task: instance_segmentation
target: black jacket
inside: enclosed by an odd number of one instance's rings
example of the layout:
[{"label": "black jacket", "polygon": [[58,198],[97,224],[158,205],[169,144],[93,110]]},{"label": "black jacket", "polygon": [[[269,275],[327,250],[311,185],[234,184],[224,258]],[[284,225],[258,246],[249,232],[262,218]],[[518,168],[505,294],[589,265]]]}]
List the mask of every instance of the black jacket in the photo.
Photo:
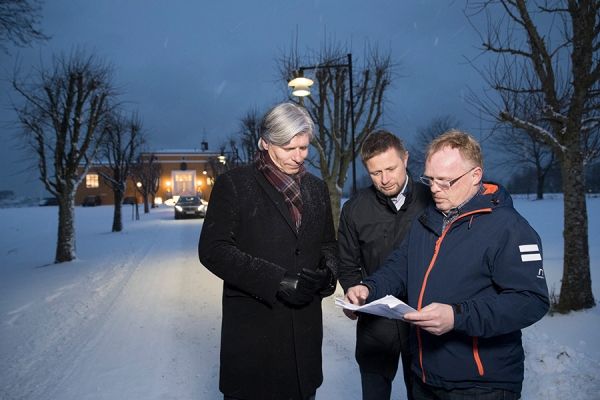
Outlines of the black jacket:
[{"label": "black jacket", "polygon": [[[342,210],[338,235],[341,257],[341,263],[339,273],[339,281],[345,291],[376,271],[384,264],[388,256],[403,240],[415,215],[427,206],[431,198],[430,190],[427,186],[413,181],[409,174],[407,197],[402,207],[397,210],[391,199],[377,191],[374,186],[364,189],[345,203]],[[359,319],[357,325],[356,359],[362,371],[380,374],[392,381],[396,375],[400,354],[402,358],[404,377],[410,392],[411,374],[410,370],[409,329],[408,323],[367,314],[362,314]]]},{"label": "black jacket", "polygon": [[[303,206],[301,226],[298,234],[282,196],[253,165],[229,170],[218,177],[212,192],[198,247],[200,260],[203,265],[224,281],[223,285],[220,373],[220,389],[225,395],[236,398],[265,400],[304,399],[315,391],[322,383],[322,321],[321,296],[316,296],[310,304],[298,307],[283,302],[276,295],[281,280],[286,270],[296,274],[304,268],[317,269],[322,254],[328,259],[327,265],[337,274],[339,256],[333,223],[330,200],[326,183],[307,172],[301,183]],[[334,288],[320,295],[332,295]]]},{"label": "black jacket", "polygon": [[377,191],[373,185],[359,192],[345,203],[341,213],[338,238],[339,242],[341,262],[339,272],[339,281],[345,292],[349,288],[358,284],[366,277],[374,273],[386,260],[389,255],[403,240],[415,215],[420,211],[424,209],[431,199],[431,194],[428,187],[412,179],[409,173],[408,191],[406,200],[401,209],[397,210],[391,199]]}]

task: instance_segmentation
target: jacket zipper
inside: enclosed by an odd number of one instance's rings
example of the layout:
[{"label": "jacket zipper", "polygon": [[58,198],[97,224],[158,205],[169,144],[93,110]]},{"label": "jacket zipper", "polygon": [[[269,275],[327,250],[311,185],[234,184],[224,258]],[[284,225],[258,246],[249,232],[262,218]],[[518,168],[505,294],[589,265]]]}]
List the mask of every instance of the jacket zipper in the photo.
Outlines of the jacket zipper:
[{"label": "jacket zipper", "polygon": [[[436,242],[433,255],[423,280],[417,307],[417,311],[422,310],[422,305],[424,293],[429,275],[437,258],[441,244],[444,238],[452,225],[458,220],[466,217],[472,215],[484,212],[491,212],[492,208],[487,208],[469,212],[458,217],[447,226]],[[423,351],[420,326],[416,326],[416,330],[418,342],[419,356],[419,361],[422,373],[422,381],[426,383],[426,377],[423,360]],[[477,364],[480,375],[483,375],[483,367],[479,355],[477,345],[477,337],[473,337],[473,349],[475,360]]]}]

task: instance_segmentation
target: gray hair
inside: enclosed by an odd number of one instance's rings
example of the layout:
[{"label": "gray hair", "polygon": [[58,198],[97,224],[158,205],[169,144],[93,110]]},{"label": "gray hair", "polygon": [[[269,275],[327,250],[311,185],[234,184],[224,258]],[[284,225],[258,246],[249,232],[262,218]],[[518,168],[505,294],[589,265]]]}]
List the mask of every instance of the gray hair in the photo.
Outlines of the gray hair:
[{"label": "gray hair", "polygon": [[268,143],[278,146],[283,146],[288,144],[296,135],[308,135],[311,141],[315,136],[314,127],[314,123],[308,112],[304,107],[291,103],[281,103],[270,109],[264,116],[261,122],[258,145],[260,150],[264,150],[262,143],[263,140]]}]

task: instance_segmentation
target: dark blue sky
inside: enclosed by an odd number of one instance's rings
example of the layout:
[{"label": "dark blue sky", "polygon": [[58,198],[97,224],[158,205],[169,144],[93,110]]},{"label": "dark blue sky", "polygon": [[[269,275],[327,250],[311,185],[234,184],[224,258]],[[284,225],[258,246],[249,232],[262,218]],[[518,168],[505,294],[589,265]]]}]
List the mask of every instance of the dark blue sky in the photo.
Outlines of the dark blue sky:
[{"label": "dark blue sky", "polygon": [[[24,49],[9,47],[10,55],[0,54],[0,71],[5,78],[20,57],[24,68],[39,67],[41,60],[49,66],[50,56],[83,45],[116,66],[116,82],[123,85],[123,97],[131,110],[136,109],[151,137],[150,147],[154,149],[197,148],[205,133],[212,150],[238,129],[238,118],[254,107],[264,110],[275,103],[286,100],[286,82],[276,82],[276,57],[296,40],[301,51],[307,49],[318,50],[327,37],[351,47],[354,64],[359,67],[366,42],[390,51],[401,75],[389,92],[389,112],[384,121],[385,127],[409,143],[417,129],[427,125],[435,116],[450,115],[460,121],[464,129],[479,138],[479,121],[470,114],[475,111],[463,100],[469,88],[480,92],[484,83],[476,71],[464,60],[478,54],[479,39],[463,14],[464,2],[448,0],[374,1],[339,0],[307,1],[256,0],[188,1],[107,0],[95,2],[71,0],[51,0],[43,5],[43,30],[53,38],[47,43]],[[8,107],[9,84],[3,79],[0,83],[1,126],[0,134],[4,143],[0,151],[0,190],[13,190],[19,195],[40,196],[42,185],[35,174],[17,173],[27,166],[8,139],[14,133],[5,127],[16,116]],[[12,93],[13,100],[20,100]]]}]

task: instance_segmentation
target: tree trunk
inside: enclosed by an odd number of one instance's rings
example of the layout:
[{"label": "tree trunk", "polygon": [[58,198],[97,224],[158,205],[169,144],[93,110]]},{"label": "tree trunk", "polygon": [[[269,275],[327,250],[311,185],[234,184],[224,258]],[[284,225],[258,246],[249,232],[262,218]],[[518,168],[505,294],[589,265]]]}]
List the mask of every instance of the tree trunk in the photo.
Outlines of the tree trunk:
[{"label": "tree trunk", "polygon": [[58,239],[55,259],[55,263],[69,262],[76,258],[76,238],[75,233],[74,206],[74,193],[68,199],[59,201]]},{"label": "tree trunk", "polygon": [[584,165],[580,154],[576,150],[576,154],[570,153],[565,154],[561,164],[563,180],[564,206],[564,268],[559,300],[557,311],[565,313],[594,307],[595,303],[591,287],[590,261],[588,239],[588,219],[584,186]]},{"label": "tree trunk", "polygon": [[540,170],[538,167],[537,176],[537,196],[536,200],[543,200],[544,189],[544,185],[545,177],[543,173],[542,174]]},{"label": "tree trunk", "polygon": [[114,210],[113,217],[112,232],[120,232],[123,230],[122,213],[122,202],[124,197],[123,192],[118,190],[114,190]]},{"label": "tree trunk", "polygon": [[341,192],[335,181],[334,182],[326,181],[328,186],[331,204],[335,232],[337,237],[341,208]]}]

